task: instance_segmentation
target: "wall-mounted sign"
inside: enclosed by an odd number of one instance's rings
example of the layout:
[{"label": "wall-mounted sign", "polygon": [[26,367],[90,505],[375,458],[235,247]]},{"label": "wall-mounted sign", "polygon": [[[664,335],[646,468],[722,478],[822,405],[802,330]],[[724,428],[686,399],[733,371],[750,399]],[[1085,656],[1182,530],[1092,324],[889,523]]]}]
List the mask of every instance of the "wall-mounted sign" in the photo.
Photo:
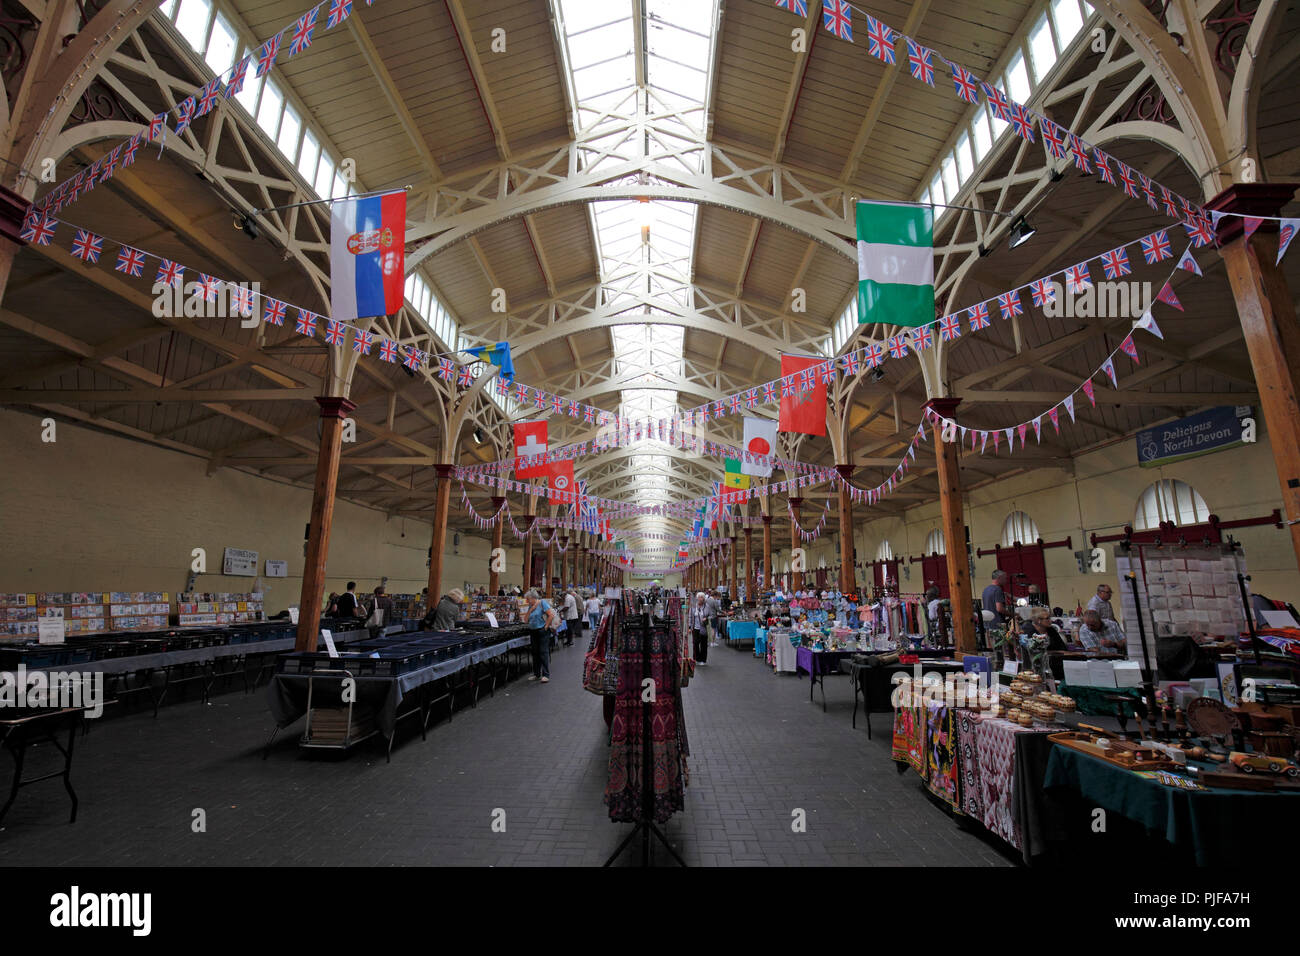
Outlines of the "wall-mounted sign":
[{"label": "wall-mounted sign", "polygon": [[265,563],[265,573],[267,577],[278,577],[282,578],[287,577],[287,561],[281,560],[274,560],[268,559]]},{"label": "wall-mounted sign", "polygon": [[1139,432],[1135,439],[1140,467],[1153,467],[1241,445],[1249,433],[1253,441],[1253,408],[1249,406],[1221,406]]},{"label": "wall-mounted sign", "polygon": [[228,575],[257,577],[258,552],[232,548],[224,548],[223,574]]}]

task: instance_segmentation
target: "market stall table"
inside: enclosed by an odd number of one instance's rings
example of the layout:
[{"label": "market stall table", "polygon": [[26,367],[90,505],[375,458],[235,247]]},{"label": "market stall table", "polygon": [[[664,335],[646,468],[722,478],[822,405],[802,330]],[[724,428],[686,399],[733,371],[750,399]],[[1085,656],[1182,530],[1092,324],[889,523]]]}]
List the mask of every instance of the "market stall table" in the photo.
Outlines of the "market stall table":
[{"label": "market stall table", "polygon": [[[0,719],[0,742],[10,754],[14,763],[13,777],[8,798],[0,810],[1,823],[23,787],[57,777],[61,778],[71,801],[70,824],[76,821],[78,800],[70,780],[76,732],[83,719],[84,707],[71,707],[52,710],[23,710]],[[27,748],[42,743],[52,744],[63,757],[63,768],[28,779],[22,779]],[[59,734],[67,732],[66,746],[59,741]]]},{"label": "market stall table", "polygon": [[[893,678],[898,673],[914,674],[917,664],[892,663],[883,665],[875,664],[869,659],[865,661],[853,661],[848,665],[854,684],[854,707],[852,715],[852,725],[855,729],[859,694],[862,698],[869,739],[872,737],[871,713],[889,713],[893,711],[892,693],[895,685]],[[962,663],[943,660],[923,660],[920,665],[926,670],[936,670],[942,673],[963,672]]]},{"label": "market stall table", "polygon": [[838,672],[840,662],[851,658],[857,651],[835,651],[819,650],[808,647],[798,647],[796,651],[796,671],[804,671],[810,675],[810,688],[809,701],[813,702],[813,687],[820,684],[823,700],[823,711],[826,711],[826,700],[824,686],[825,674]]}]

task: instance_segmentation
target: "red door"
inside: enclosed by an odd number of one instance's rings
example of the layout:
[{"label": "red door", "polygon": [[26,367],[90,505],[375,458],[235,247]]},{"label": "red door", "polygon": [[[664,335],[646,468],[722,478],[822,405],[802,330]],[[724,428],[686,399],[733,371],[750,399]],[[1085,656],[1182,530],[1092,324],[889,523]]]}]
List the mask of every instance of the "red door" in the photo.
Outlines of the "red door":
[{"label": "red door", "polygon": [[932,584],[938,586],[941,600],[950,598],[949,592],[947,560],[945,555],[936,555],[922,558],[923,585],[922,592],[927,591]]},{"label": "red door", "polygon": [[541,588],[543,585],[545,574],[546,554],[532,554],[532,567],[529,579],[529,586]]},{"label": "red door", "polygon": [[1045,563],[1043,549],[1041,545],[1023,545],[1018,548],[1003,549],[998,552],[997,560],[998,568],[1007,572],[1010,577],[1009,588],[1010,595],[1013,599],[1027,596],[1029,584],[1037,585],[1040,594],[1047,595]]},{"label": "red door", "polygon": [[899,559],[892,559],[888,561],[878,561],[873,563],[873,580],[876,588],[884,588],[886,580],[898,581]]}]

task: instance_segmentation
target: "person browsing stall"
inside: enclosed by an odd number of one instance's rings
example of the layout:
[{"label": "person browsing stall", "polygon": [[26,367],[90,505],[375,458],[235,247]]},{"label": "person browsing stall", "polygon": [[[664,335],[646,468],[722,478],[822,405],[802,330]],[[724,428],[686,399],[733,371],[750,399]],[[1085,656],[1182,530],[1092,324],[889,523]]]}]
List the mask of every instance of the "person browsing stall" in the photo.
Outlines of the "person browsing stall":
[{"label": "person browsing stall", "polygon": [[350,618],[366,615],[358,599],[356,592],[357,585],[355,581],[348,581],[345,593],[339,597],[337,604],[339,617]]},{"label": "person browsing stall", "polygon": [[550,641],[550,631],[559,625],[560,620],[558,614],[548,601],[541,598],[539,592],[534,588],[530,588],[525,595],[526,608],[525,612],[530,634],[534,674],[528,680],[549,683]]},{"label": "person browsing stall", "polygon": [[437,605],[425,615],[421,622],[421,628],[442,631],[454,629],[459,618],[460,606],[464,601],[464,592],[458,588],[454,588],[441,597]]}]

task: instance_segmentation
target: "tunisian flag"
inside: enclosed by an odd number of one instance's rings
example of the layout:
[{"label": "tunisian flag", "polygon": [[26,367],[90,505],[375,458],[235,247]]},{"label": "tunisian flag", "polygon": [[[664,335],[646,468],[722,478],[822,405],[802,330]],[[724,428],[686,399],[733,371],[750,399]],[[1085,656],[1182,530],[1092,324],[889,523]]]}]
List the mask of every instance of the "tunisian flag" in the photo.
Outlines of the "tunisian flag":
[{"label": "tunisian flag", "polygon": [[574,491],[575,485],[573,460],[565,460],[553,462],[545,467],[548,478],[548,502],[553,503],[562,502],[561,493]]},{"label": "tunisian flag", "polygon": [[[794,386],[792,394],[784,394],[789,390],[783,382],[779,416],[779,431],[792,432],[821,436],[826,435],[827,389],[825,383],[820,381],[815,368],[824,364],[826,360],[821,358],[789,355],[782,355],[781,362],[782,379],[791,378]],[[800,386],[806,382],[813,386],[805,390]],[[801,373],[809,369],[807,380]]]}]

